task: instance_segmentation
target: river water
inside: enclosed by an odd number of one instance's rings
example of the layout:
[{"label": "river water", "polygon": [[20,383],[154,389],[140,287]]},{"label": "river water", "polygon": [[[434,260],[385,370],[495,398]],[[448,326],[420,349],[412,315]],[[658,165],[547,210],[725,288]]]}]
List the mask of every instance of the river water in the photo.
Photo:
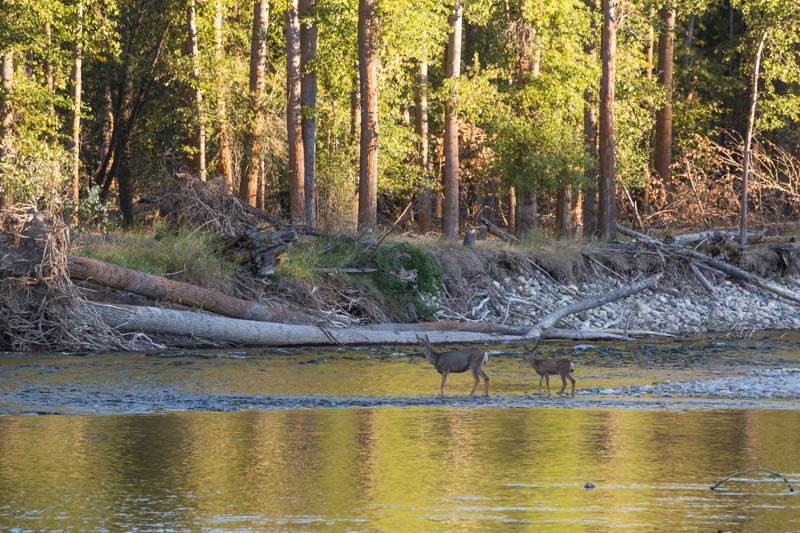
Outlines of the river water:
[{"label": "river water", "polygon": [[[445,398],[438,398],[439,374],[414,350],[386,347],[370,349],[224,350],[156,354],[83,354],[0,355],[0,531],[788,531],[800,530],[800,399],[660,398],[579,394],[574,398],[536,397],[538,380],[513,346],[493,350],[489,359],[490,398],[468,397],[472,376],[450,375]],[[546,354],[573,357],[578,389],[743,375],[753,368],[800,368],[800,335],[759,338],[591,345],[551,344],[539,349]],[[756,471],[726,482],[717,491],[708,488],[728,474],[761,465],[786,475],[797,491],[789,492],[785,482]]]}]

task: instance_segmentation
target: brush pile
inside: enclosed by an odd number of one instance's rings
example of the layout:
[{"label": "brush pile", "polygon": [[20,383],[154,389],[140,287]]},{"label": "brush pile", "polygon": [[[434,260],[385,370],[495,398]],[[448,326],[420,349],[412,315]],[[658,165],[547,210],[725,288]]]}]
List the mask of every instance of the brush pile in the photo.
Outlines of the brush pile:
[{"label": "brush pile", "polygon": [[34,208],[5,209],[2,215],[2,231],[0,235],[0,350],[21,351],[68,350],[133,350],[152,349],[159,346],[143,334],[123,334],[107,326],[78,288],[70,280],[67,265],[67,252],[68,228],[56,210],[41,213]]}]

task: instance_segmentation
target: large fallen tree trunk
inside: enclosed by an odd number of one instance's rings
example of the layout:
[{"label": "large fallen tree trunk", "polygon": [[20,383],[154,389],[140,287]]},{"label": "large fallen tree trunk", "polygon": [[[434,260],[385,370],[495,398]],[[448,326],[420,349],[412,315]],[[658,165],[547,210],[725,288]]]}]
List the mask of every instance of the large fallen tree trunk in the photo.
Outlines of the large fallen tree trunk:
[{"label": "large fallen tree trunk", "polygon": [[229,296],[219,291],[168,279],[97,260],[69,255],[68,260],[68,270],[71,279],[91,282],[113,288],[130,291],[140,295],[207,310],[233,318],[290,324],[313,324],[316,320],[308,314],[272,308],[253,302]]},{"label": "large fallen tree trunk", "polygon": [[[394,344],[413,345],[418,343],[420,332],[400,329],[376,329],[369,327],[354,327],[334,329],[327,329],[316,326],[282,324],[236,319],[195,312],[142,306],[94,304],[94,309],[106,324],[123,332],[143,332],[151,334],[175,335],[241,345],[293,346],[308,345],[353,345]],[[535,338],[513,335],[500,335],[463,331],[429,331],[425,333],[433,343],[453,343],[464,344],[477,343],[490,344],[533,343],[543,339],[598,340],[632,340],[620,330],[570,330],[550,328],[542,331],[541,337]]]},{"label": "large fallen tree trunk", "polygon": [[800,304],[800,295],[794,292],[771,283],[766,280],[723,261],[718,260],[691,249],[675,246],[670,246],[658,240],[624,227],[617,225],[617,231],[671,254],[702,262],[736,279],[745,281],[772,293]]}]

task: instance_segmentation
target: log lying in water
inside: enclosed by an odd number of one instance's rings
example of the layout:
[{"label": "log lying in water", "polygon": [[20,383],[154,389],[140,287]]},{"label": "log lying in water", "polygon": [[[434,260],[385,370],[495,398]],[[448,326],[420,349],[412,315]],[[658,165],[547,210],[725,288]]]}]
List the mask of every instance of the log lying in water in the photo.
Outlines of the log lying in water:
[{"label": "log lying in water", "polygon": [[311,324],[316,321],[312,316],[307,314],[268,307],[257,303],[229,296],[219,291],[164,278],[93,259],[69,255],[68,261],[69,276],[74,280],[87,281],[113,288],[125,290],[149,297],[168,301],[191,307],[196,307],[234,318],[289,324]]},{"label": "log lying in water", "polygon": [[[418,345],[420,332],[401,329],[377,329],[370,327],[354,327],[334,329],[327,329],[316,326],[284,324],[227,318],[209,314],[144,306],[94,304],[94,309],[106,324],[124,332],[138,332],[184,336],[242,345],[283,346],[322,345],[356,345],[389,344]],[[469,344],[474,343],[493,344],[530,343],[538,342],[539,338],[511,335],[501,335],[464,331],[427,331],[427,335],[434,344],[448,343]],[[568,330],[553,328],[542,331],[541,339],[593,340],[631,340],[621,330]]]}]

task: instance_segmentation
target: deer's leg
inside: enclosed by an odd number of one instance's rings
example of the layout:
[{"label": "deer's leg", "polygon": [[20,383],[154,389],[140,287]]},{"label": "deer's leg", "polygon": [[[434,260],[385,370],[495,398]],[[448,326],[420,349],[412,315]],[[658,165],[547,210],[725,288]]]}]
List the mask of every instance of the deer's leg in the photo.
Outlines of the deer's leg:
[{"label": "deer's leg", "polygon": [[489,388],[488,383],[489,379],[488,377],[483,370],[479,366],[478,371],[483,378],[485,382],[485,395],[488,396],[488,390]]},{"label": "deer's leg", "polygon": [[542,389],[542,383],[544,379],[544,375],[540,375],[539,388],[539,394],[541,397]]},{"label": "deer's leg", "polygon": [[572,388],[571,396],[574,397],[575,387],[576,380],[569,374],[568,373],[567,377],[571,382],[571,390]]},{"label": "deer's leg", "polygon": [[549,374],[545,373],[544,377],[546,382],[548,396],[551,396],[551,393],[549,385]]},{"label": "deer's leg", "polygon": [[445,395],[444,394],[444,389],[446,380],[448,375],[448,371],[443,371],[442,373],[441,392],[441,396]]},{"label": "deer's leg", "polygon": [[564,375],[560,375],[562,382],[562,388],[559,392],[558,394],[561,395],[563,395],[566,387],[566,379]]},{"label": "deer's leg", "polygon": [[473,395],[476,389],[479,382],[479,377],[478,373],[479,371],[479,367],[474,367],[473,369],[472,367],[472,372],[474,379],[474,385],[470,395]]}]

